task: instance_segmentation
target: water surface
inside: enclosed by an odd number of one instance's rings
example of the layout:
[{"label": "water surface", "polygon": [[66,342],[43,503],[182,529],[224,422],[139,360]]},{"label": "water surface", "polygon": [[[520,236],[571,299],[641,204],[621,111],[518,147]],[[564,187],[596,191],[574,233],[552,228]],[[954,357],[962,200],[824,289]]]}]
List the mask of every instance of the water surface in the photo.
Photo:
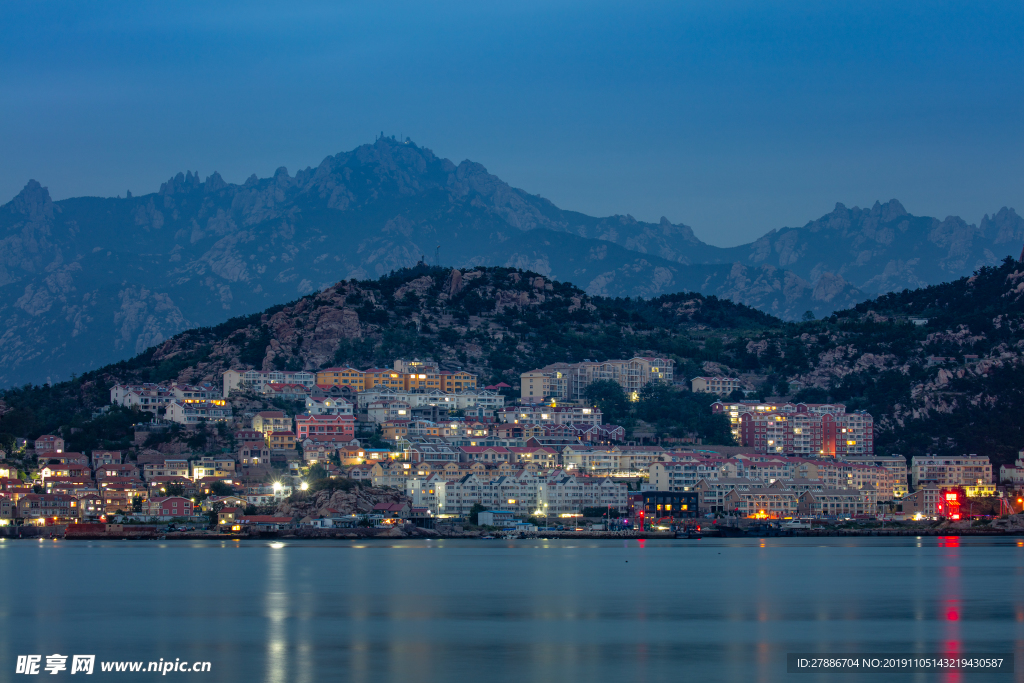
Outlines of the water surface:
[{"label": "water surface", "polygon": [[[380,683],[710,681],[1024,680],[1023,674],[954,675],[786,674],[786,652],[1014,653],[1024,672],[1024,542],[1014,538],[864,538],[710,539],[683,541],[460,541],[454,540],[177,542],[0,540],[0,680],[13,680],[17,654],[96,654],[98,659],[211,661],[211,674],[169,673],[169,678],[232,681]],[[87,680],[155,680],[156,674],[97,674]]]}]

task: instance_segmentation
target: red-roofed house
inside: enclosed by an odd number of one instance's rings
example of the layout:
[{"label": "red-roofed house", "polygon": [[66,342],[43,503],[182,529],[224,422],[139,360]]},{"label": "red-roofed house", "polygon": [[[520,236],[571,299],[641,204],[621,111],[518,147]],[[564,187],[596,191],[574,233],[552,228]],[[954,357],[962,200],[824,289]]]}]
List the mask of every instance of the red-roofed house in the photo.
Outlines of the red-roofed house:
[{"label": "red-roofed house", "polygon": [[168,518],[181,517],[188,517],[192,516],[193,506],[192,501],[187,498],[176,496],[168,496],[166,497],[155,497],[143,503],[142,514],[154,517]]}]

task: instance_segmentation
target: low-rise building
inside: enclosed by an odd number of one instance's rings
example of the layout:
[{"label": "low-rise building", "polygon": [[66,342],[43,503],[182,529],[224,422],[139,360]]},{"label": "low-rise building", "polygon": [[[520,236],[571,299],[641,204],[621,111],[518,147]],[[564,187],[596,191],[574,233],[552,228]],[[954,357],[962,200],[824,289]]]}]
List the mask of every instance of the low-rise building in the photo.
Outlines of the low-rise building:
[{"label": "low-rise building", "polygon": [[261,411],[252,418],[252,429],[263,434],[265,439],[273,432],[280,432],[291,431],[292,427],[292,419],[286,415],[281,411]]},{"label": "low-rise building", "polygon": [[143,507],[142,514],[152,517],[167,519],[183,517],[191,517],[193,513],[193,504],[191,500],[187,498],[175,496],[168,496],[164,497],[155,497],[143,503]]},{"label": "low-rise building", "polygon": [[869,497],[865,495],[864,491],[856,489],[827,489],[819,491],[809,490],[800,494],[797,513],[802,516],[851,518],[857,515],[870,514],[875,511]]},{"label": "low-rise building", "polygon": [[230,420],[232,416],[232,410],[230,406],[225,405],[223,401],[207,401],[187,402],[175,400],[167,404],[165,416],[167,420],[185,425],[194,425],[203,422],[224,422]]},{"label": "low-rise building", "polygon": [[710,393],[721,395],[728,395],[734,391],[742,389],[742,384],[740,379],[721,376],[699,376],[691,379],[691,388],[693,392]]},{"label": "low-rise building", "polygon": [[16,515],[27,524],[44,525],[76,523],[82,518],[78,500],[71,495],[63,494],[33,494],[22,496],[17,502]]}]

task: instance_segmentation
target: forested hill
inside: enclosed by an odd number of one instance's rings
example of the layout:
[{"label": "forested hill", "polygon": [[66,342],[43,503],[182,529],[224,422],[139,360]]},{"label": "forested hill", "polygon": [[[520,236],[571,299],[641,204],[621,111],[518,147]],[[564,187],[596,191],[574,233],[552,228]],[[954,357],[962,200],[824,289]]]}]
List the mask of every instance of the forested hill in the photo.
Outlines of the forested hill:
[{"label": "forested hill", "polygon": [[108,402],[108,386],[117,381],[217,381],[226,368],[316,369],[341,363],[361,367],[390,364],[396,357],[428,357],[478,373],[485,383],[503,381],[515,386],[520,372],[553,362],[626,357],[640,353],[674,357],[680,381],[701,373],[730,373],[761,396],[788,396],[799,401],[845,401],[851,409],[866,409],[876,417],[878,452],[908,455],[977,453],[991,456],[996,464],[1012,461],[1024,444],[1020,415],[1024,407],[1024,301],[1024,266],[1008,259],[955,282],[887,295],[822,319],[789,323],[730,301],[693,294],[674,294],[647,300],[590,296],[577,288],[534,273],[508,268],[445,269],[420,265],[373,280],[349,280],[262,313],[184,332],[130,360],[107,366],[55,386],[19,388],[2,393],[0,431],[29,437],[70,425],[85,429],[92,409]]},{"label": "forested hill", "polygon": [[[649,300],[589,296],[573,285],[553,281],[536,273],[508,268],[447,269],[420,265],[373,280],[349,280],[259,314],[231,319],[219,325],[188,330],[130,360],[106,366],[53,386],[23,387],[2,392],[0,432],[32,436],[86,420],[93,410],[109,402],[109,387],[118,382],[201,381],[219,382],[223,370],[241,368],[312,370],[334,365],[389,366],[396,358],[417,356],[436,359],[446,367],[461,367],[478,374],[485,383],[504,381],[517,386],[520,372],[554,362],[621,357],[643,352],[692,359],[682,372],[698,372],[706,334],[748,335],[780,328],[781,321],[760,311],[726,300],[694,294],[672,294]],[[712,350],[720,343],[716,337],[709,345]]]}]

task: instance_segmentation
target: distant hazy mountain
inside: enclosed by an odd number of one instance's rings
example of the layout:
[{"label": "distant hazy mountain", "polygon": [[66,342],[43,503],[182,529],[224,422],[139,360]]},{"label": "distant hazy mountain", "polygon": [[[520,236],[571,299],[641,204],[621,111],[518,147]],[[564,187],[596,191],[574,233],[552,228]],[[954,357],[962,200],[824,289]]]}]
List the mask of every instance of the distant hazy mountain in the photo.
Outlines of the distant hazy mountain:
[{"label": "distant hazy mountain", "polygon": [[1020,250],[1024,226],[1013,210],[1004,209],[975,228],[954,217],[944,221],[909,216],[896,201],[867,210],[842,208],[802,228],[773,231],[753,244],[725,249],[702,243],[686,225],[642,223],[629,216],[598,218],[560,209],[543,198],[512,188],[474,162],[453,163],[413,144],[383,138],[291,175],[282,167],[270,178],[251,177],[242,185],[228,184],[216,173],[202,181],[196,173],[178,174],[153,194],[123,198],[77,198],[53,202],[44,187],[32,180],[0,213],[0,386],[54,380],[135,354],[189,327],[210,324],[291,300],[345,279],[373,277],[423,260],[454,266],[497,265],[527,268],[575,284],[595,295],[645,297],[686,290],[729,298],[790,319],[810,310],[819,316],[863,300],[868,294],[951,279]]}]

